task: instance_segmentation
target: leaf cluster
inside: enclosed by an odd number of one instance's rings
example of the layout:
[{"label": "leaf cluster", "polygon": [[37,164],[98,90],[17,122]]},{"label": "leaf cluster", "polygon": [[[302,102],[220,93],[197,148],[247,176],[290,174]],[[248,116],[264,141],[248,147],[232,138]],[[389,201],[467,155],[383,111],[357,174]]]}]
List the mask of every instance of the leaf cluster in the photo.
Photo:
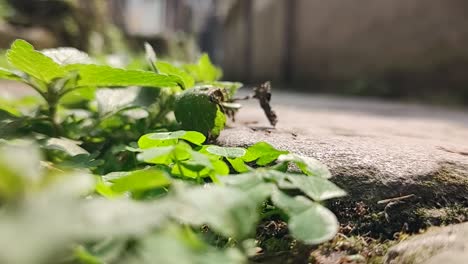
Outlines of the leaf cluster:
[{"label": "leaf cluster", "polygon": [[331,175],[327,168],[315,159],[300,156],[277,149],[263,141],[246,148],[217,146],[209,143],[224,127],[226,102],[236,94],[239,83],[219,82],[221,71],[203,54],[197,63],[179,65],[157,60],[154,51],[147,45],[147,50],[151,71],[117,68],[97,64],[85,53],[69,48],[38,51],[25,41],[16,40],[6,55],[13,70],[0,69],[0,78],[23,82],[36,91],[36,96],[0,100],[0,235],[0,263],[246,263],[255,252],[257,224],[274,216],[288,222],[289,231],[294,238],[308,244],[321,243],[333,237],[338,229],[337,217],[321,204],[325,200],[345,195],[344,191],[329,181]]},{"label": "leaf cluster", "polygon": [[[221,70],[213,65],[205,53],[197,63],[177,66],[165,61],[150,61],[153,71],[117,68],[98,64],[85,53],[72,48],[63,48],[38,51],[30,44],[23,40],[16,40],[5,55],[12,69],[0,68],[0,79],[4,79],[22,82],[36,91],[36,102],[32,106],[29,100],[26,105],[9,102],[0,105],[0,127],[4,136],[22,131],[32,131],[54,137],[62,136],[83,141],[84,134],[103,138],[108,137],[109,130],[126,130],[125,134],[134,138],[147,131],[163,128],[180,126],[198,131],[208,135],[217,136],[225,123],[224,113],[219,110],[218,102],[213,102],[207,97],[197,104],[208,104],[218,112],[213,116],[200,112],[197,118],[211,125],[199,127],[187,124],[187,113],[193,113],[194,103],[192,102],[177,115],[177,121],[170,114],[174,111],[176,97],[181,91],[208,85],[217,91],[226,95],[226,99],[241,86],[235,83],[223,82],[216,82],[221,76]],[[94,124],[84,122],[83,118],[94,119]],[[131,135],[131,131],[139,131],[139,134]],[[126,127],[125,124],[130,124],[131,128]],[[199,89],[192,89],[197,93]],[[209,133],[213,130],[218,133]]]}]

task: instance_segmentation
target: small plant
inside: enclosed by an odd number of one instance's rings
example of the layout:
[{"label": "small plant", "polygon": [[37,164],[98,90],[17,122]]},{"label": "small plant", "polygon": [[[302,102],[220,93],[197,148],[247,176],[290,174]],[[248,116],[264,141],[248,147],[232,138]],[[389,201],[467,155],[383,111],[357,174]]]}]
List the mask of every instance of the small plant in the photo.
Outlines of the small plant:
[{"label": "small plant", "polygon": [[[344,191],[328,180],[331,176],[327,168],[315,160],[279,150],[263,141],[247,148],[222,147],[207,143],[222,131],[227,115],[231,115],[238,108],[234,96],[241,84],[217,81],[222,72],[211,63],[206,54],[196,63],[177,66],[167,62],[157,60],[154,51],[147,45],[147,58],[151,71],[121,69],[96,64],[85,54],[74,49],[36,51],[28,42],[17,40],[6,55],[14,70],[0,69],[0,77],[26,83],[37,92],[38,96],[3,101],[0,109],[0,263],[244,263],[255,254],[257,225],[273,217],[287,222],[289,231],[294,238],[307,244],[317,244],[331,239],[337,231],[338,223],[334,214],[320,203],[325,200],[345,195]],[[264,92],[262,107],[269,101],[269,87]],[[268,116],[276,122],[274,111]],[[297,171],[288,171],[292,165]]]}]

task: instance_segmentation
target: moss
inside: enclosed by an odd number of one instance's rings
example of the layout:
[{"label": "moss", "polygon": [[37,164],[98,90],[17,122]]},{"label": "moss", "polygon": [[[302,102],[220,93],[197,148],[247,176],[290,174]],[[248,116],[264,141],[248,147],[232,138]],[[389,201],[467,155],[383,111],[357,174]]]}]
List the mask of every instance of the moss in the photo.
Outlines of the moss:
[{"label": "moss", "polygon": [[414,213],[423,220],[427,226],[449,225],[450,224],[461,223],[468,220],[468,207],[464,206],[460,204],[456,204],[440,208],[420,208]]},{"label": "moss", "polygon": [[286,239],[278,238],[274,238],[274,237],[265,240],[261,242],[262,249],[267,252],[277,252],[286,251],[290,249],[291,245],[291,241],[290,241]]},{"label": "moss", "polygon": [[383,263],[383,258],[390,247],[398,243],[399,239],[391,240],[375,239],[365,236],[347,236],[340,234],[331,241],[320,246],[311,252],[310,263],[376,263]]},{"label": "moss", "polygon": [[[423,185],[430,188],[437,193],[437,191],[440,187],[442,185],[446,188],[458,189],[458,193],[462,189],[468,192],[468,168],[463,166],[452,163],[442,163],[437,171],[425,177],[423,177],[422,182]],[[466,201],[467,199],[466,195],[463,197]],[[456,192],[452,194],[457,194]]]}]

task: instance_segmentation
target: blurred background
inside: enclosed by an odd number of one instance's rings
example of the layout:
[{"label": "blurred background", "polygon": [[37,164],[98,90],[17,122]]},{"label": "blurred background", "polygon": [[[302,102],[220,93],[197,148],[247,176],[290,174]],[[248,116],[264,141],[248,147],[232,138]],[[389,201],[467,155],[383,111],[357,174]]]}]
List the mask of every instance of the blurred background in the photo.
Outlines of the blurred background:
[{"label": "blurred background", "polygon": [[253,84],[269,80],[280,89],[344,95],[373,96],[406,101],[419,101],[449,105],[468,105],[468,2],[464,0],[295,0],[0,0],[0,49],[7,49],[14,39],[21,38],[31,42],[39,49],[61,46],[73,46],[97,56],[105,56],[117,64],[130,65],[132,58],[143,53],[143,42],[148,41],[154,46],[159,56],[168,57],[177,60],[194,60],[202,52],[207,52],[215,63],[219,64],[224,70],[224,79]]}]

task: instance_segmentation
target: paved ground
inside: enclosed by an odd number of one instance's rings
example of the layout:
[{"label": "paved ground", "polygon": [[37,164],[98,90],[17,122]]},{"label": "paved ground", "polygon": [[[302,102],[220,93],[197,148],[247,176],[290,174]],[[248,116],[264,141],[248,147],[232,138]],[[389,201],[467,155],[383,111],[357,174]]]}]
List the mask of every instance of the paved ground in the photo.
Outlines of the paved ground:
[{"label": "paved ground", "polygon": [[423,199],[432,199],[432,197],[452,197],[468,203],[468,112],[413,104],[393,103],[372,99],[360,99],[280,92],[274,93],[273,104],[279,116],[279,122],[276,129],[270,129],[261,109],[254,103],[249,103],[239,112],[238,121],[222,133],[219,139],[220,144],[235,146],[246,146],[259,141],[266,141],[279,148],[314,157],[328,165],[335,177],[335,181],[364,200],[375,200],[416,193]]}]

